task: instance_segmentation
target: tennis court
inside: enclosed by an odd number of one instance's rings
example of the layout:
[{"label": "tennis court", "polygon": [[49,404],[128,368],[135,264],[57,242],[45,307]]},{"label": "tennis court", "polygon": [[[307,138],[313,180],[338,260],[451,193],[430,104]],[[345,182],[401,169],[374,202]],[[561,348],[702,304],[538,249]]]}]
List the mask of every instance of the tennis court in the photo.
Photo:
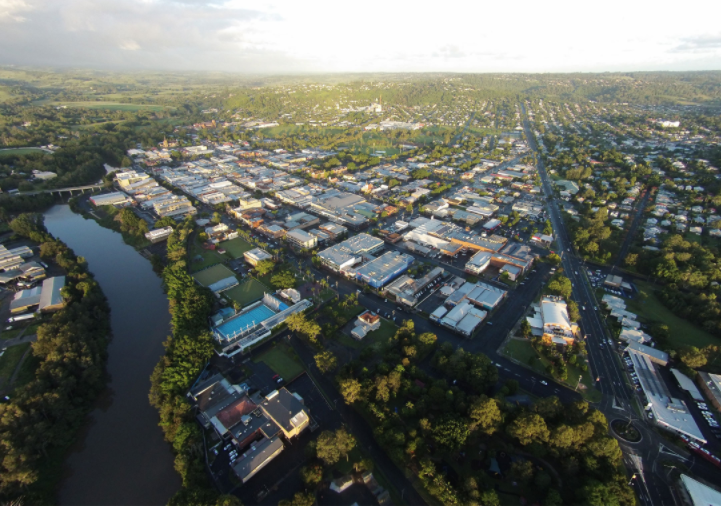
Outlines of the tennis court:
[{"label": "tennis court", "polygon": [[202,285],[206,287],[223,279],[233,276],[235,275],[230,269],[223,265],[216,265],[193,274],[195,280]]},{"label": "tennis court", "polygon": [[262,298],[264,293],[270,291],[261,283],[256,280],[251,278],[251,279],[222,293],[232,300],[236,302],[242,307],[244,307]]},{"label": "tennis court", "polygon": [[240,237],[227,241],[222,242],[218,244],[218,247],[223,249],[234,259],[241,257],[246,252],[253,248],[250,244],[241,238]]}]

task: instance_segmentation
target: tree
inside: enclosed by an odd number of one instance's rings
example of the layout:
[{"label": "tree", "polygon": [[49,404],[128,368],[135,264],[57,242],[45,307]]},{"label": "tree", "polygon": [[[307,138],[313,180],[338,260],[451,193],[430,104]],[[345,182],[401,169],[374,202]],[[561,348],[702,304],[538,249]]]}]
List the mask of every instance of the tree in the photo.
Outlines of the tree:
[{"label": "tree", "polygon": [[528,338],[532,333],[532,329],[531,325],[526,318],[523,318],[523,320],[520,327],[521,335],[526,338]]},{"label": "tree", "polygon": [[513,479],[519,482],[524,485],[528,484],[533,478],[534,472],[534,468],[532,462],[528,460],[517,460],[511,464],[510,470],[510,474]]},{"label": "tree", "polygon": [[221,223],[222,219],[222,217],[220,213],[216,212],[212,213],[211,222],[217,224]]},{"label": "tree", "polygon": [[315,361],[318,368],[324,375],[337,367],[337,358],[332,352],[328,351],[324,351],[319,353],[314,356]]},{"label": "tree", "polygon": [[525,412],[508,425],[507,431],[510,436],[518,439],[521,444],[525,446],[534,442],[547,442],[549,435],[549,431],[543,418],[536,413]]},{"label": "tree", "polygon": [[469,433],[468,425],[461,419],[455,417],[447,416],[436,425],[433,429],[433,440],[442,448],[450,452],[455,452],[461,449],[467,440]]},{"label": "tree", "polygon": [[564,276],[556,276],[548,285],[548,289],[550,293],[560,296],[569,301],[572,291],[572,285],[570,279]]},{"label": "tree", "polygon": [[561,261],[561,257],[557,254],[555,253],[551,253],[545,258],[553,265],[559,265]]},{"label": "tree", "polygon": [[258,276],[264,276],[269,273],[272,272],[275,267],[275,263],[271,259],[267,259],[259,262],[254,267],[255,271]]},{"label": "tree", "polygon": [[343,397],[346,404],[352,404],[361,398],[362,386],[360,382],[356,379],[352,378],[347,378],[349,379],[340,380],[339,384],[340,392]]},{"label": "tree", "polygon": [[687,366],[693,369],[697,369],[702,367],[706,365],[707,361],[707,357],[703,350],[693,346],[683,348],[679,353],[679,356],[682,362]]},{"label": "tree", "polygon": [[501,424],[502,416],[496,400],[483,395],[480,398],[471,404],[468,415],[472,421],[470,429],[475,430],[477,429],[486,434],[491,434],[495,432]]},{"label": "tree", "polygon": [[301,468],[301,475],[303,482],[307,485],[312,486],[316,486],[322,481],[323,477],[323,469],[321,465],[316,464],[312,464]]},{"label": "tree", "polygon": [[275,289],[295,288],[297,281],[296,277],[292,271],[288,270],[278,272],[271,277],[271,283]]},{"label": "tree", "polygon": [[307,319],[303,313],[296,313],[286,318],[286,323],[289,329],[305,337],[313,343],[317,343],[317,335],[321,333],[321,328],[318,323]]},{"label": "tree", "polygon": [[354,438],[343,428],[339,428],[335,432],[323,431],[318,438],[316,444],[316,455],[327,465],[334,465],[344,457],[348,458],[348,453],[355,447],[356,443]]}]

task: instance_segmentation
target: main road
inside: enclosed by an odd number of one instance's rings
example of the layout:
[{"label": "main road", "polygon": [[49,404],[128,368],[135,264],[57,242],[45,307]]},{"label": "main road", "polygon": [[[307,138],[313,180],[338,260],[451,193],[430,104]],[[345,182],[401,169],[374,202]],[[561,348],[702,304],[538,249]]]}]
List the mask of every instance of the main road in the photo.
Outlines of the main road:
[{"label": "main road", "polygon": [[[568,235],[543,162],[539,157],[537,166],[542,182],[543,190],[548,202],[549,215],[555,232],[565,274],[573,283],[573,296],[581,308],[581,326],[585,335],[592,373],[597,378],[596,385],[605,397],[598,407],[609,418],[633,419],[643,435],[642,442],[635,444],[628,444],[618,440],[624,452],[624,460],[630,472],[637,476],[634,485],[639,496],[645,504],[660,505],[676,504],[671,487],[669,462],[675,459],[683,462],[685,468],[693,468],[694,474],[712,482],[718,479],[718,469],[704,460],[693,455],[660,436],[643,416],[639,417],[634,405],[635,401],[634,393],[625,380],[625,372],[610,333],[598,309],[598,302],[588,280],[584,261],[574,254],[572,242]],[[523,107],[524,128],[530,147],[538,153],[538,149]],[[634,220],[636,225],[649,196],[648,192],[643,198]],[[630,234],[636,230],[633,225]],[[633,238],[627,236],[627,243]]]}]

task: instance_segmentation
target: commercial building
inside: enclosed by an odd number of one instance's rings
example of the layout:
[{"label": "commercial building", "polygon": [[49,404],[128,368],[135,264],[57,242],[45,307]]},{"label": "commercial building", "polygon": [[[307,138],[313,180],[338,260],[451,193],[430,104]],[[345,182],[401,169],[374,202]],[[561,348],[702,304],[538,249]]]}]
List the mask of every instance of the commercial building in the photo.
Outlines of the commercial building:
[{"label": "commercial building", "polygon": [[337,271],[352,266],[361,261],[363,257],[368,257],[381,250],[384,246],[384,240],[362,233],[351,237],[342,242],[320,252],[317,254],[323,265]]},{"label": "commercial building", "polygon": [[630,352],[633,351],[634,353],[644,355],[651,361],[661,366],[665,366],[668,364],[669,358],[668,354],[658,349],[635,342],[630,342],[626,350]]},{"label": "commercial building", "polygon": [[305,299],[299,301],[291,306],[266,293],[261,300],[244,308],[236,314],[226,319],[220,325],[215,325],[212,329],[214,337],[223,348],[222,353],[227,356],[232,356],[261,341],[271,335],[271,330],[284,322],[286,318],[293,314],[303,311],[312,306],[311,302]]},{"label": "commercial building", "polygon": [[721,492],[711,486],[692,478],[685,474],[681,474],[680,479],[681,485],[682,497],[689,506],[717,506],[721,505]]},{"label": "commercial building", "polygon": [[249,396],[247,384],[238,385],[232,384],[220,374],[216,374],[193,388],[187,395],[192,402],[197,413],[197,419],[204,428],[214,430],[222,441],[231,441],[239,456],[230,462],[230,468],[244,484],[266,466],[284,450],[283,438],[290,442],[310,426],[311,418],[302,398],[296,393],[291,393],[285,388],[273,391],[264,397],[257,395]]},{"label": "commercial building", "polygon": [[58,276],[56,277],[44,279],[42,285],[28,290],[17,291],[10,303],[10,310],[12,314],[17,314],[25,312],[34,306],[38,306],[37,310],[44,312],[52,312],[58,310],[65,306],[65,301],[60,292],[65,285],[65,276]]},{"label": "commercial building", "polygon": [[270,260],[274,257],[264,250],[260,248],[255,248],[244,253],[244,258],[250,265],[255,266],[260,262],[266,260]]},{"label": "commercial building", "polygon": [[356,274],[358,279],[375,288],[380,288],[407,270],[415,259],[410,255],[394,251],[390,251],[360,267]]},{"label": "commercial building", "polygon": [[441,324],[463,335],[468,336],[472,335],[475,329],[480,325],[487,315],[487,312],[476,308],[471,302],[464,300],[449,311],[439,320]]},{"label": "commercial building", "polygon": [[578,327],[576,324],[571,322],[567,309],[567,305],[561,297],[547,296],[541,300],[538,317],[529,317],[528,320],[532,327],[540,325],[541,334],[546,342],[556,344],[566,345],[574,343]]},{"label": "commercial building", "polygon": [[181,217],[187,215],[193,215],[197,214],[197,210],[185,196],[172,195],[172,196],[159,202],[154,203],[153,207],[155,212],[160,218],[169,217]]},{"label": "commercial building", "polygon": [[317,217],[304,212],[300,212],[288,216],[285,221],[283,225],[288,230],[300,229],[304,229],[312,227],[318,224],[321,221]]},{"label": "commercial building", "polygon": [[113,192],[104,194],[91,196],[89,200],[92,204],[96,206],[101,206],[112,205],[116,206],[130,204],[134,202],[134,199],[128,195],[122,192]]},{"label": "commercial building", "polygon": [[379,329],[381,325],[381,320],[379,315],[371,311],[366,311],[357,317],[356,326],[352,329],[351,334],[353,337],[359,340],[364,338],[368,333]]},{"label": "commercial building", "polygon": [[342,224],[356,230],[368,224],[368,219],[374,216],[373,210],[376,206],[367,204],[364,198],[354,194],[335,191],[329,191],[324,195],[314,198],[310,204],[310,211],[327,218],[331,221]]},{"label": "commercial building", "polygon": [[171,235],[173,231],[172,227],[169,226],[159,229],[152,230],[145,234],[146,239],[150,240],[152,244],[153,243],[157,243],[167,239]]},{"label": "commercial building", "polygon": [[318,245],[318,241],[317,237],[299,229],[295,230],[291,230],[286,233],[286,238],[289,244],[298,248],[307,249],[311,249]]},{"label": "commercial building", "polygon": [[438,282],[445,272],[443,268],[436,267],[423,277],[416,280],[404,275],[386,287],[385,293],[394,297],[396,301],[404,305],[413,307],[418,301],[419,294],[430,285]]},{"label": "commercial building", "polygon": [[652,413],[655,421],[659,426],[677,434],[684,435],[700,443],[706,444],[706,440],[684,401],[671,396],[663,379],[656,368],[656,364],[647,353],[640,352],[630,347],[636,343],[632,343],[627,350],[642,389],[646,399],[646,409]]},{"label": "commercial building", "polygon": [[721,411],[721,375],[704,372],[698,372],[697,381],[698,384],[711,402],[717,410]]},{"label": "commercial building", "polygon": [[484,251],[478,251],[469,259],[465,266],[465,271],[472,274],[476,275],[480,274],[490,265],[492,254],[488,252]]}]

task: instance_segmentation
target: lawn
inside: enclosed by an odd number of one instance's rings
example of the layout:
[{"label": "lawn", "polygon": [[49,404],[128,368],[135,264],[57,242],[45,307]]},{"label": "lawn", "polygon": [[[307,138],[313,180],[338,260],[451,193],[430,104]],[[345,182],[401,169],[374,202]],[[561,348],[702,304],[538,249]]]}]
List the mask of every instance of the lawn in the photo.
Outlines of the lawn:
[{"label": "lawn", "polygon": [[251,278],[247,281],[241,283],[241,284],[223,292],[224,295],[230,299],[238,303],[242,308],[262,298],[264,293],[270,290],[257,280]]},{"label": "lawn", "polygon": [[666,324],[669,329],[669,343],[675,348],[686,346],[704,347],[708,345],[717,345],[721,344],[719,340],[690,322],[675,315],[658,300],[651,285],[641,281],[635,281],[636,286],[645,297],[637,295],[634,299],[626,300],[628,310],[634,312],[640,317],[638,321],[651,323],[656,322]]},{"label": "lawn", "polygon": [[219,243],[218,247],[223,249],[234,259],[241,257],[247,251],[248,251],[254,247],[244,240],[240,238],[236,238],[231,240]]},{"label": "lawn", "polygon": [[27,327],[23,327],[14,329],[7,331],[3,331],[1,335],[0,334],[0,339],[5,340],[13,339],[17,337],[22,333],[24,336],[36,334],[39,324],[34,324]]},{"label": "lawn", "polygon": [[283,346],[276,346],[267,352],[256,358],[253,362],[264,362],[275,372],[288,381],[300,375],[305,370],[302,366],[295,358],[290,350]]},{"label": "lawn", "polygon": [[358,340],[344,333],[339,333],[339,342],[342,344],[351,348],[358,349],[378,343],[386,342],[390,337],[394,336],[398,328],[395,324],[388,320],[381,318],[381,326],[378,330],[368,333],[362,340]]},{"label": "lawn", "polygon": [[193,274],[195,280],[202,285],[206,287],[223,279],[234,276],[234,274],[230,269],[223,265],[215,265],[213,266]]},{"label": "lawn", "polygon": [[[228,258],[214,250],[210,250],[202,248],[201,243],[198,241],[197,236],[190,249],[190,271],[195,272],[206,268],[207,267],[225,262]],[[198,257],[203,259],[201,261]]]},{"label": "lawn", "polygon": [[39,148],[29,147],[25,147],[23,148],[1,149],[0,152],[0,157],[9,156],[21,156],[33,154],[51,154]]},{"label": "lawn", "polygon": [[11,347],[5,350],[4,354],[0,358],[0,380],[3,383],[7,382],[11,377],[23,355],[30,347],[32,343],[23,343],[23,344]]},{"label": "lawn", "polygon": [[15,390],[24,386],[35,378],[35,373],[40,363],[40,359],[31,353],[30,351],[21,365],[12,388]]},{"label": "lawn", "polygon": [[[547,360],[536,352],[529,340],[511,339],[503,350],[504,354],[516,360],[521,364],[541,374],[547,374],[546,370]],[[565,382],[557,381],[575,389],[580,374],[582,378],[580,382],[588,388],[579,391],[587,401],[596,402],[601,399],[601,394],[597,389],[593,388],[593,379],[589,371],[582,372],[574,366],[569,364],[567,367],[567,379]]]}]

